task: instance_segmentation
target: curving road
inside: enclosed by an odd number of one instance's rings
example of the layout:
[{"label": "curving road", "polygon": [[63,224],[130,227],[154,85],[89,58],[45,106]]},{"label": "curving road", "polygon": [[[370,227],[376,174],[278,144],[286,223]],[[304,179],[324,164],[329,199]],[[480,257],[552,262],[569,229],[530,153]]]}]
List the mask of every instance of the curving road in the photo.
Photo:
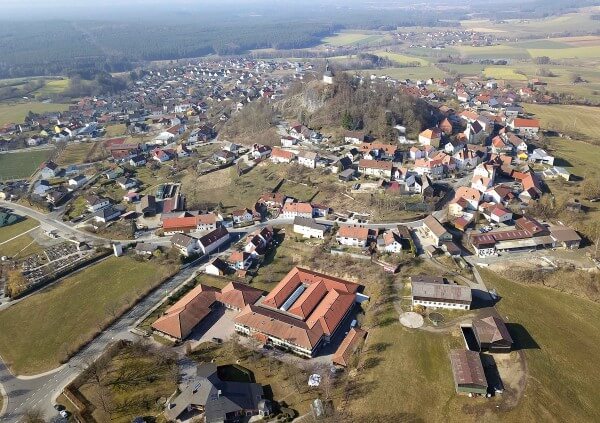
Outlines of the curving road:
[{"label": "curving road", "polygon": [[47,373],[35,376],[25,377],[14,376],[0,359],[0,382],[7,396],[4,398],[6,411],[0,415],[0,422],[18,422],[27,411],[36,409],[41,411],[46,419],[56,416],[56,411],[52,408],[56,398],[62,391],[87,365],[101,354],[109,343],[123,339],[133,340],[137,337],[129,331],[134,324],[168,293],[193,277],[205,265],[206,259],[186,268],[165,282],[151,293],[104,331],[81,351],[72,357],[68,363]]}]

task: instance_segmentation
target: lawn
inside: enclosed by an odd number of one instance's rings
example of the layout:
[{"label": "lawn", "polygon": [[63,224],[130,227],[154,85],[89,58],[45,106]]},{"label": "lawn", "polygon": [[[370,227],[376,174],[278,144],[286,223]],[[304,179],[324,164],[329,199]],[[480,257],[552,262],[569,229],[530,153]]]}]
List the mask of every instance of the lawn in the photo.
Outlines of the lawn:
[{"label": "lawn", "polygon": [[23,152],[0,153],[0,180],[11,179],[25,179],[30,177],[35,171],[41,163],[48,159],[53,151],[52,149],[46,149],[42,150],[34,150]]},{"label": "lawn", "polygon": [[425,60],[426,59],[406,55],[392,52],[382,51],[384,50],[380,50],[373,53],[381,57],[385,57],[398,63],[402,64],[406,64],[419,63],[420,66],[425,66],[429,65],[429,61]]},{"label": "lawn", "polygon": [[527,112],[535,114],[541,121],[542,128],[555,130],[576,136],[580,139],[591,142],[598,142],[598,135],[600,132],[600,108],[594,107],[570,105],[548,105],[528,104],[524,107]]},{"label": "lawn", "polygon": [[58,165],[64,166],[72,164],[80,164],[85,162],[90,152],[94,148],[94,143],[72,143],[67,145],[60,155],[56,161]]},{"label": "lawn", "polygon": [[0,243],[7,241],[7,240],[19,235],[32,228],[39,226],[39,222],[37,220],[29,218],[24,218],[24,219],[14,224],[0,228]]},{"label": "lawn", "polygon": [[34,374],[55,368],[81,346],[94,337],[100,329],[147,291],[158,285],[172,273],[172,267],[152,262],[142,262],[129,257],[112,257],[67,278],[49,287],[0,312],[0,354],[15,374]]},{"label": "lawn", "polygon": [[32,102],[26,103],[4,103],[0,104],[0,126],[10,123],[22,123],[30,110],[35,113],[40,113],[60,111],[65,111],[69,109],[69,104]]}]

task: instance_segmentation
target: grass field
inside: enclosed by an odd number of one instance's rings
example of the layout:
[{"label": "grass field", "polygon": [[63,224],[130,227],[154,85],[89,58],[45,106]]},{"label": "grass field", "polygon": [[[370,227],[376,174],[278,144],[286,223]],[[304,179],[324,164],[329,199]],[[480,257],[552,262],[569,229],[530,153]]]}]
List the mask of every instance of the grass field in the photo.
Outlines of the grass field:
[{"label": "grass field", "polygon": [[[268,163],[264,163],[238,178],[235,168],[225,169],[199,177],[194,174],[188,174],[182,180],[182,188],[186,193],[188,204],[205,203],[222,204],[228,213],[235,209],[246,207],[252,208],[260,195],[274,189],[284,176],[284,167]],[[295,187],[293,193],[300,201],[307,201],[316,193],[316,189],[300,185]],[[281,193],[288,194],[286,190]]]},{"label": "grass field", "polygon": [[69,78],[63,79],[47,80],[44,86],[40,89],[35,92],[36,96],[42,97],[46,97],[53,94],[60,94],[64,92],[69,86]]},{"label": "grass field", "polygon": [[555,130],[570,134],[576,135],[581,139],[592,142],[598,142],[600,131],[600,108],[595,107],[568,105],[547,105],[529,104],[525,106],[525,110],[530,113],[534,113],[541,121],[542,128]]},{"label": "grass field", "polygon": [[115,125],[110,125],[106,126],[106,132],[105,136],[108,137],[117,137],[123,135],[125,135],[126,131],[126,127],[125,124],[113,124]]},{"label": "grass field", "polygon": [[63,166],[73,164],[79,164],[83,163],[88,156],[94,145],[93,143],[73,143],[67,145],[60,155],[56,161],[58,165]]},{"label": "grass field", "polygon": [[322,40],[323,43],[328,44],[339,47],[343,46],[356,45],[364,45],[376,42],[382,40],[386,36],[381,34],[364,33],[354,32],[343,32],[332,36],[327,37]]},{"label": "grass field", "polygon": [[39,223],[37,220],[29,218],[24,218],[24,219],[12,225],[0,228],[0,243],[7,241],[7,240],[19,235],[30,229],[31,229],[39,225]]},{"label": "grass field", "polygon": [[526,75],[516,73],[516,69],[511,67],[505,66],[489,66],[484,69],[484,73],[486,77],[497,79],[518,80],[522,80],[526,81],[528,79]]},{"label": "grass field", "polygon": [[68,110],[69,106],[68,104],[52,103],[28,102],[30,103],[4,103],[0,104],[0,126],[10,123],[22,123],[30,110],[35,113],[62,111]]},{"label": "grass field", "polygon": [[425,60],[426,59],[406,55],[392,52],[388,52],[381,50],[373,52],[377,55],[381,57],[385,57],[398,63],[403,64],[419,63],[421,67],[429,65],[429,61]]},{"label": "grass field", "polygon": [[38,245],[30,235],[26,234],[5,243],[0,244],[0,256],[4,256],[22,258],[27,256],[41,251],[42,247]]},{"label": "grass field", "polygon": [[[600,305],[592,302],[580,299],[546,288],[522,285],[508,281],[489,271],[483,270],[482,274],[488,288],[496,288],[502,298],[498,306],[500,313],[509,317],[509,321],[522,325],[538,347],[525,350],[529,373],[526,394],[516,409],[506,415],[508,421],[598,421],[600,417],[600,403],[597,399],[597,387],[600,382],[600,374],[597,370],[597,362],[600,357],[596,346],[600,341],[600,332],[597,328],[597,323],[600,318]],[[518,334],[516,338],[519,343],[524,338]]]},{"label": "grass field", "polygon": [[31,176],[41,163],[48,159],[49,156],[53,150],[47,149],[49,150],[39,150],[23,152],[0,154],[0,180],[11,179],[23,179],[28,178]]},{"label": "grass field", "polygon": [[[456,396],[448,355],[450,348],[459,348],[464,345],[456,329],[450,335],[404,329],[397,321],[397,312],[391,308],[385,312],[385,321],[390,323],[370,329],[366,353],[362,352],[364,364],[370,363],[358,379],[360,395],[351,402],[350,408],[358,421],[406,421],[444,421],[448,422],[485,421],[493,422],[552,421],[597,421],[600,416],[600,403],[594,400],[600,376],[595,370],[598,354],[594,345],[600,341],[600,334],[595,327],[600,314],[600,305],[544,288],[523,286],[501,279],[489,272],[483,272],[487,285],[497,289],[502,299],[498,306],[500,314],[508,317],[508,321],[524,327],[512,326],[511,331],[518,344],[523,346],[529,372],[525,394],[516,406],[508,407],[502,395],[492,399],[473,399]],[[423,398],[428,398],[426,407],[421,406]],[[533,338],[534,343],[529,341],[527,333]],[[368,417],[363,411],[370,410]]]},{"label": "grass field", "polygon": [[149,262],[141,262],[129,257],[110,257],[102,262],[66,278],[62,281],[0,312],[0,355],[16,374],[33,374],[49,370],[59,365],[67,356],[92,337],[116,313],[132,302],[144,292],[158,284],[171,274],[171,267]]},{"label": "grass field", "polygon": [[578,176],[584,176],[590,174],[600,174],[600,168],[596,165],[600,160],[600,147],[580,141],[570,140],[562,138],[549,138],[548,140],[550,145],[553,150],[553,154],[560,159],[555,160],[555,164],[564,167],[571,172]]}]

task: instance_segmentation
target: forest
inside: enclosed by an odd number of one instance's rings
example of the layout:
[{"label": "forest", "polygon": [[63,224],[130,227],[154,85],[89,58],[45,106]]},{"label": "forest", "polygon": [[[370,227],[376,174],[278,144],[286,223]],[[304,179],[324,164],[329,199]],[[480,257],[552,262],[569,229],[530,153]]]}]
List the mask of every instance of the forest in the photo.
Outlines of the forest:
[{"label": "forest", "polygon": [[5,21],[0,24],[0,78],[11,78],[27,76],[65,75],[71,72],[121,72],[129,70],[142,62],[160,60],[170,60],[199,57],[210,54],[233,55],[246,54],[249,50],[268,48],[283,50],[300,49],[318,45],[323,37],[347,28],[392,30],[399,26],[449,26],[447,19],[455,19],[456,25],[463,12],[437,12],[429,10],[368,10],[361,8],[348,9],[314,10],[299,7],[286,10],[273,10],[252,19],[242,13],[211,15],[167,16],[161,20],[151,19],[111,20],[95,21],[89,20]]},{"label": "forest", "polygon": [[[26,18],[16,13],[0,14],[0,78],[66,75],[72,72],[94,74],[100,72],[124,72],[148,61],[194,58],[211,54],[226,55],[241,55],[255,49],[296,50],[317,46],[324,37],[345,29],[372,30],[394,30],[399,27],[458,27],[461,20],[471,17],[497,19],[528,17],[532,18],[567,12],[579,7],[598,2],[594,0],[573,0],[567,3],[561,0],[510,0],[499,11],[496,3],[491,0],[477,0],[469,7],[437,7],[436,1],[417,6],[390,0],[378,0],[372,3],[351,0],[326,2],[314,0],[299,1],[287,0],[272,1],[268,0],[241,2],[222,0],[208,8],[199,3],[185,6],[176,3],[144,8],[134,7],[126,2],[100,7],[92,13],[83,7],[60,10],[47,10],[47,17]],[[34,12],[40,15],[41,9]]]}]

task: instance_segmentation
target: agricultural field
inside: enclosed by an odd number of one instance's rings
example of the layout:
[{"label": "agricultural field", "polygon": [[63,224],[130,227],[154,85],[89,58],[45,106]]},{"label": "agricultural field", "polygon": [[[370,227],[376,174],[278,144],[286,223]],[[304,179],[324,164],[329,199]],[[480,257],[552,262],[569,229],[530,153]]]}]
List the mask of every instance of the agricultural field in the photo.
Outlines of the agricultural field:
[{"label": "agricultural field", "polygon": [[516,72],[514,68],[506,66],[489,66],[484,69],[484,74],[486,77],[501,80],[501,79],[512,80],[526,81],[528,79],[527,76]]},{"label": "agricultural field", "polygon": [[461,57],[481,60],[482,59],[508,59],[512,60],[527,59],[531,57],[529,53],[526,49],[509,45],[498,45],[477,47],[462,45],[460,46],[454,46],[452,49],[457,51]]},{"label": "agricultural field", "polygon": [[60,154],[56,161],[57,165],[64,166],[74,164],[80,164],[85,162],[94,146],[94,143],[69,143],[65,148]]},{"label": "agricultural field", "polygon": [[568,47],[562,48],[528,48],[527,50],[531,57],[535,57],[546,56],[552,59],[581,59],[600,58],[600,46]]},{"label": "agricultural field", "polygon": [[419,63],[420,66],[428,66],[430,62],[422,58],[410,56],[398,53],[383,51],[384,50],[379,50],[372,53],[381,57],[385,57],[398,63],[402,64],[406,64]]},{"label": "agricultural field", "polygon": [[[155,262],[140,261],[129,257],[110,257],[101,262],[76,273],[0,312],[0,355],[15,374],[34,374],[52,369],[61,364],[70,354],[92,338],[99,328],[104,326],[115,316],[120,315],[124,310],[145,292],[156,286],[172,274],[174,268]],[[36,324],[22,325],[30,320],[31,316],[35,316]]]},{"label": "agricultural field", "polygon": [[0,126],[10,123],[18,123],[23,122],[29,111],[36,113],[63,111],[68,110],[70,104],[52,103],[29,102],[27,103],[0,103]]},{"label": "agricultural field", "polygon": [[355,46],[366,45],[374,43],[382,40],[386,38],[386,35],[373,33],[347,32],[344,32],[328,37],[327,37],[322,40],[323,43],[338,47],[349,46]]},{"label": "agricultural field", "polygon": [[[461,22],[461,26],[468,29],[472,29],[478,32],[501,33],[508,33],[515,38],[534,35],[545,36],[569,32],[573,34],[587,34],[598,30],[598,21],[594,21],[590,16],[594,13],[598,13],[598,8],[590,8],[586,11],[551,17],[543,19],[523,20],[509,20],[505,23],[497,23],[487,20],[469,20]],[[592,9],[596,12],[590,12]]]},{"label": "agricultural field", "polygon": [[549,105],[527,104],[524,109],[529,113],[535,114],[541,121],[542,128],[559,131],[574,136],[582,140],[594,143],[600,143],[600,111],[597,107],[570,105]]},{"label": "agricultural field", "polygon": [[53,151],[52,149],[45,149],[41,150],[34,150],[23,152],[0,153],[0,180],[13,179],[22,179],[29,178],[36,170],[40,164],[47,160]]}]

